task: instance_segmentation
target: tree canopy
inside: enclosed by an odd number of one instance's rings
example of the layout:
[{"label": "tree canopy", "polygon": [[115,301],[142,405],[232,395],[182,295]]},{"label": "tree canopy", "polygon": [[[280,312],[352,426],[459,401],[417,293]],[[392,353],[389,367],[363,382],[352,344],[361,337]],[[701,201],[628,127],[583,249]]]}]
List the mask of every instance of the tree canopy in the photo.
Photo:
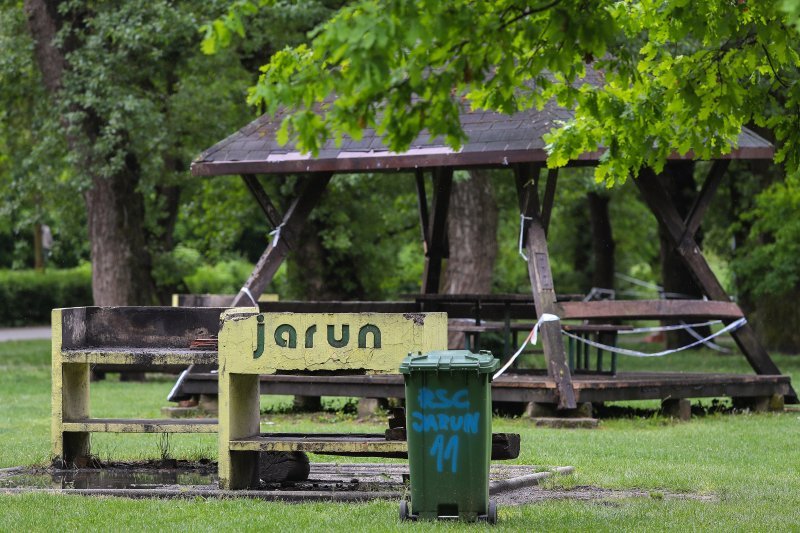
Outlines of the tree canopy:
[{"label": "tree canopy", "polygon": [[[550,167],[562,166],[583,152],[606,148],[595,178],[614,184],[647,165],[660,171],[671,152],[707,159],[729,152],[746,123],[771,129],[779,146],[776,158],[794,173],[800,165],[800,35],[795,24],[799,9],[788,0],[705,2],[682,0],[544,0],[538,4],[516,0],[486,2],[422,0],[406,1],[361,0],[345,7],[314,31],[310,44],[288,47],[272,56],[249,95],[249,102],[272,114],[282,106],[291,110],[283,119],[279,140],[296,142],[301,149],[315,153],[324,140],[345,134],[358,138],[363,127],[375,126],[393,151],[405,150],[422,129],[443,137],[455,149],[465,140],[458,118],[461,105],[509,113],[554,101],[575,110],[575,119],[562,125],[547,136]],[[209,53],[245,33],[246,21],[272,0],[240,0],[233,2],[226,15],[205,26],[204,49]],[[589,68],[604,72],[602,84],[592,84],[583,80]]]}]

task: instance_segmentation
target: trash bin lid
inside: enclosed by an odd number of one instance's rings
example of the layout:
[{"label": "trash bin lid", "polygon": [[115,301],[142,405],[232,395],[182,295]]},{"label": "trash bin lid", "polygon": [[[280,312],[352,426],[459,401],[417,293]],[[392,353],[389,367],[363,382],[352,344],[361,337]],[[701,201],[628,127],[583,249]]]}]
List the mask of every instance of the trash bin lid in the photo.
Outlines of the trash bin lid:
[{"label": "trash bin lid", "polygon": [[497,368],[499,361],[490,352],[482,351],[476,354],[466,350],[445,350],[431,352],[424,354],[409,354],[402,362],[400,366],[400,373],[407,374],[416,371],[440,371],[463,370],[473,370],[479,373],[491,373]]}]

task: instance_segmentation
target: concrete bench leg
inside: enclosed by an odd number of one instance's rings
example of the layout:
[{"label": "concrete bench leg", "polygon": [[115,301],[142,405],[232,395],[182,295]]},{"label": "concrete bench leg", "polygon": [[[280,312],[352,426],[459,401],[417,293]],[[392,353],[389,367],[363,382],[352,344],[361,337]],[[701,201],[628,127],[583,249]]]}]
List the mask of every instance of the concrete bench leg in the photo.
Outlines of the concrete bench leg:
[{"label": "concrete bench leg", "polygon": [[70,466],[83,461],[88,461],[90,454],[90,436],[88,432],[63,432],[63,420],[75,420],[89,417],[89,393],[90,373],[88,364],[78,363],[61,364],[60,357],[54,357],[52,371],[52,453],[54,462],[60,466]]},{"label": "concrete bench leg", "polygon": [[220,373],[219,394],[219,481],[221,489],[249,489],[258,487],[259,461],[259,451],[231,451],[228,446],[231,439],[244,438],[260,433],[260,396],[258,375],[248,375]]}]

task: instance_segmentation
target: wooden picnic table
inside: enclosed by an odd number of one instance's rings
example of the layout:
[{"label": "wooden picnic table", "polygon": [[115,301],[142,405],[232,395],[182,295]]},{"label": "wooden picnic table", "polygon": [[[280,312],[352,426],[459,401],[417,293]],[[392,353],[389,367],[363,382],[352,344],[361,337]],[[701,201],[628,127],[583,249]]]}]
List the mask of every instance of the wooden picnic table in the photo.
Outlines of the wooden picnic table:
[{"label": "wooden picnic table", "polygon": [[[518,337],[520,332],[528,334],[534,327],[536,322],[503,321],[484,321],[478,324],[469,319],[449,319],[448,324],[448,330],[461,332],[465,333],[465,348],[475,351],[480,350],[480,334],[495,332],[503,334],[504,342],[504,348],[503,357],[507,357],[519,347]],[[618,331],[631,331],[633,326],[618,324],[562,324],[562,329],[585,339],[592,340],[606,345],[615,346]],[[572,338],[568,340],[568,354],[570,370],[592,371],[590,361],[591,347]],[[595,372],[603,372],[604,349],[595,348],[596,358]],[[617,354],[611,351],[611,362],[610,373],[616,373],[617,359]]]}]

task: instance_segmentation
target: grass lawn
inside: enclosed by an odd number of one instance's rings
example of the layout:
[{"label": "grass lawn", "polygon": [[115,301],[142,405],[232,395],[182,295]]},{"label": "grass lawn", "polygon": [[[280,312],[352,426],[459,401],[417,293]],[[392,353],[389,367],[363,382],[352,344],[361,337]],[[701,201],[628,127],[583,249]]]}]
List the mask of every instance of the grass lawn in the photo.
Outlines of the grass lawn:
[{"label": "grass lawn", "polygon": [[[562,500],[515,507],[501,507],[498,529],[521,530],[631,530],[800,531],[800,411],[775,414],[708,415],[683,423],[659,417],[603,420],[598,430],[564,430],[534,429],[526,420],[495,418],[494,431],[521,432],[524,446],[519,463],[576,466],[575,475],[549,482],[550,486],[590,485],[615,489],[638,488],[650,491],[650,497],[603,501]],[[0,495],[0,531],[50,530],[262,530],[331,531],[486,528],[490,526],[445,523],[407,524],[397,520],[397,501],[362,504],[286,504],[241,500],[158,501],[43,495]],[[50,379],[49,342],[34,341],[0,344],[0,467],[48,463],[49,450]],[[173,381],[168,378],[142,383],[122,383],[110,380],[92,384],[93,416],[132,416],[157,417]],[[339,412],[302,416],[278,414],[265,416],[265,431],[382,431],[382,423],[363,423]],[[621,360],[620,370],[669,369],[691,371],[748,371],[743,357],[698,352],[655,361]],[[95,435],[92,449],[103,459],[159,457],[158,435]],[[181,458],[216,457],[215,436],[172,436],[172,455]],[[800,376],[800,357],[775,357],[783,372]],[[712,501],[664,498],[662,494],[679,492],[715,495]],[[287,398],[264,398],[264,408],[287,402]]]}]

